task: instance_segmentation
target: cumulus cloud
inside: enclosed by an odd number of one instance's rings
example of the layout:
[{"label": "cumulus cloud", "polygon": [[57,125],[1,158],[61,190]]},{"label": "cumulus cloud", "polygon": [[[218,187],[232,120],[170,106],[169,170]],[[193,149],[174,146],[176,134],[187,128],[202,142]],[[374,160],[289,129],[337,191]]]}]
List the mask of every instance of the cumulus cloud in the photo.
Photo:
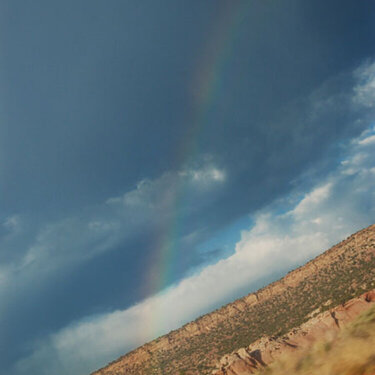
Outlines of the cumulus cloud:
[{"label": "cumulus cloud", "polygon": [[[234,254],[211,265],[162,292],[145,300],[130,308],[88,318],[67,327],[35,345],[33,354],[17,363],[13,374],[24,374],[38,370],[38,374],[75,374],[91,371],[130,349],[142,343],[179,326],[210,308],[216,307],[225,299],[246,287],[250,288],[258,280],[266,276],[271,277],[281,269],[286,270],[301,264],[355,231],[372,223],[375,211],[375,194],[373,190],[375,183],[375,152],[365,140],[372,136],[374,129],[370,128],[359,137],[352,141],[342,162],[318,184],[305,193],[295,191],[289,196],[254,214],[254,227],[242,232],[240,241],[236,244]],[[42,362],[44,369],[39,369]],[[137,188],[142,190],[144,185]]]}]

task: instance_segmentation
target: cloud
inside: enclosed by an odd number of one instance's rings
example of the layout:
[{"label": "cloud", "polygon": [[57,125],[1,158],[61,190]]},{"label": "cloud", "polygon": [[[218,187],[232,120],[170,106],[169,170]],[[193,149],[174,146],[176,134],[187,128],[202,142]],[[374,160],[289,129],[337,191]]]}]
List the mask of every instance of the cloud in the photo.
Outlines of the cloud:
[{"label": "cloud", "polygon": [[182,171],[179,175],[186,177],[190,177],[193,182],[202,186],[209,186],[214,183],[224,182],[226,178],[226,175],[224,171],[219,169],[215,167],[210,166],[210,167],[203,169],[190,169]]},{"label": "cloud", "polygon": [[302,216],[310,212],[320,203],[329,197],[332,186],[330,182],[326,184],[317,188],[311,192],[306,195],[297,206],[293,210],[294,215],[298,216]]},{"label": "cloud", "polygon": [[372,136],[369,136],[359,141],[359,144],[364,145],[371,145],[375,143],[375,135],[370,135]]},{"label": "cloud", "polygon": [[358,83],[354,88],[354,92],[353,101],[355,104],[370,108],[375,108],[375,63],[367,61],[367,62],[361,65],[354,73]]},{"label": "cloud", "polygon": [[[128,191],[121,196],[109,198],[104,204],[91,207],[76,215],[44,226],[40,229],[34,241],[23,254],[22,260],[13,265],[24,273],[28,267],[53,271],[57,267],[74,264],[94,257],[103,252],[112,250],[119,242],[145,231],[145,228],[151,225],[156,225],[173,213],[179,189],[184,189],[196,199],[207,199],[207,193],[212,194],[216,188],[225,182],[225,171],[211,164],[203,165],[199,168],[165,173],[155,180],[145,179],[140,181],[134,190]],[[13,215],[4,220],[3,225],[10,233],[21,229],[21,220],[19,216]],[[202,191],[202,186],[206,188]],[[197,200],[196,205],[200,205]]]},{"label": "cloud", "polygon": [[[159,215],[166,210],[171,209],[175,202],[176,196],[181,188],[185,189],[197,199],[203,193],[214,190],[225,182],[225,171],[211,164],[203,165],[199,168],[189,168],[174,172],[167,172],[163,174],[158,178],[154,180],[146,179],[140,181],[134,190],[127,192],[121,196],[109,198],[106,202],[108,206],[116,210],[121,210],[125,213],[132,209],[141,209],[142,216],[155,214]],[[132,212],[133,221],[137,219],[133,216],[134,212]]]},{"label": "cloud", "polygon": [[[62,375],[88,372],[103,365],[117,356],[142,343],[179,326],[185,322],[198,316],[204,311],[217,306],[224,300],[229,298],[245,287],[250,288],[257,281],[267,276],[271,278],[281,270],[287,270],[301,264],[355,231],[372,223],[375,211],[375,194],[373,190],[375,183],[375,152],[365,141],[369,136],[370,129],[352,141],[342,162],[318,184],[303,194],[297,190],[255,214],[253,227],[241,233],[241,239],[236,245],[234,254],[211,265],[162,292],[145,300],[130,308],[88,318],[71,325],[35,344],[33,355],[19,361],[14,370],[14,375],[37,372],[42,375],[52,373]],[[142,185],[138,187],[140,194],[142,190],[150,188]],[[346,173],[348,168],[353,169],[353,173]]]},{"label": "cloud", "polygon": [[[1,315],[0,326],[4,321],[4,317],[13,315],[11,309],[22,304],[23,296],[37,293],[48,285],[52,285],[62,275],[66,275],[91,260],[121,247],[122,251],[134,251],[125,244],[147,241],[145,250],[137,249],[138,252],[147,251],[147,247],[154,239],[153,232],[162,232],[173,218],[181,190],[189,197],[188,207],[184,211],[185,218],[199,210],[202,203],[211,200],[225,183],[225,171],[216,166],[211,160],[193,168],[167,172],[155,179],[145,179],[139,182],[136,187],[120,196],[110,198],[101,204],[85,209],[75,215],[37,227],[33,226],[32,217],[13,215],[4,218],[2,223],[4,234],[0,239],[0,243],[5,250],[0,256],[0,298],[9,302],[1,306]],[[196,243],[205,235],[205,231],[192,229],[186,226],[181,234],[180,247],[182,251],[187,248],[192,252]],[[10,285],[17,285],[20,292],[14,293]]]}]

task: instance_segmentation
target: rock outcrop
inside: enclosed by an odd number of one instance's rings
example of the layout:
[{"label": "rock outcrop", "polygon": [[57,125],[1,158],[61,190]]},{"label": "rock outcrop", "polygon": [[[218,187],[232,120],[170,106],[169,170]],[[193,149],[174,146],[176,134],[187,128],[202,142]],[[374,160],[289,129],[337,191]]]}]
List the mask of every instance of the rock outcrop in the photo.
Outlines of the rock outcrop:
[{"label": "rock outcrop", "polygon": [[375,304],[375,290],[363,294],[357,298],[352,299],[345,303],[315,316],[297,328],[292,329],[289,333],[281,337],[263,337],[246,347],[239,349],[232,353],[222,357],[211,375],[247,375],[255,373],[261,368],[269,364],[282,355],[302,349],[306,348],[314,342],[318,340],[324,339],[334,334],[344,326],[355,319],[360,313],[368,309],[371,305]]}]

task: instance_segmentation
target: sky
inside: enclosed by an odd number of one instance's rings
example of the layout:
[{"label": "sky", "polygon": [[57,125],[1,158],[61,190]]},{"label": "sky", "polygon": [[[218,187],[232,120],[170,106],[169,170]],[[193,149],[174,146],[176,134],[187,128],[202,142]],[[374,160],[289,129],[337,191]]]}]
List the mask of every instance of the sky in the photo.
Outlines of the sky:
[{"label": "sky", "polygon": [[323,0],[204,0],[123,1],[76,0],[2,0],[0,8],[0,375],[85,375],[146,342],[281,277],[359,229],[375,222],[375,5],[373,1]]}]

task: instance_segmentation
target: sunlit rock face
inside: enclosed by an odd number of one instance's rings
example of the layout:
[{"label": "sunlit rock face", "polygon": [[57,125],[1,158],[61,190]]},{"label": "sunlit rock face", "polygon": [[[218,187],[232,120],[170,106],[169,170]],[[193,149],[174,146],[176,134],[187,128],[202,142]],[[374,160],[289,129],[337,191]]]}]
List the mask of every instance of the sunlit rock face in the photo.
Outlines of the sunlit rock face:
[{"label": "sunlit rock face", "polygon": [[230,354],[223,356],[217,365],[217,369],[213,371],[213,375],[245,375],[252,374],[261,368],[269,364],[282,355],[302,349],[307,347],[317,340],[328,338],[333,335],[344,326],[355,319],[359,314],[366,310],[371,306],[375,304],[375,289],[343,304],[315,316],[299,327],[292,330],[287,334],[279,338],[269,337],[263,337],[255,342]]}]

